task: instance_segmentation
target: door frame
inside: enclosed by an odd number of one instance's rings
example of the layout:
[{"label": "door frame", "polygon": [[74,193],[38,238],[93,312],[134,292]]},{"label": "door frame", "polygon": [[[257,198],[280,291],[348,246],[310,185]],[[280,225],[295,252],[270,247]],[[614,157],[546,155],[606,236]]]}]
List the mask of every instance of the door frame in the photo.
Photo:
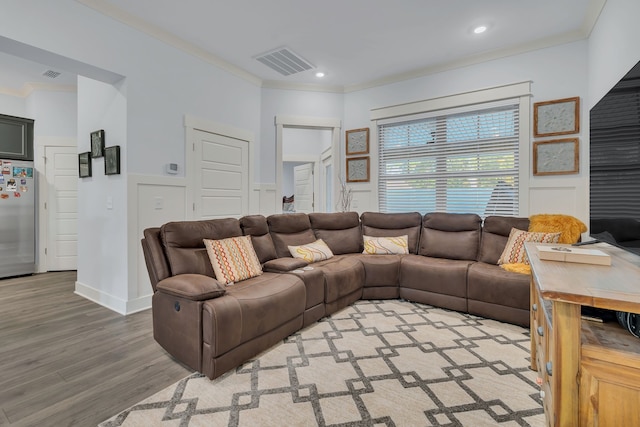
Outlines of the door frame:
[{"label": "door frame", "polygon": [[253,132],[241,129],[235,127],[189,115],[184,115],[185,137],[185,180],[187,184],[186,193],[186,202],[185,211],[189,220],[195,220],[195,202],[196,169],[195,166],[195,144],[198,143],[197,131],[202,131],[248,142],[248,156],[249,160],[248,175],[248,212],[251,213],[257,211],[259,202],[255,197],[254,184],[254,143],[255,138]]},{"label": "door frame", "polygon": [[[275,200],[276,212],[282,213],[281,190],[282,189],[283,175],[282,165],[283,161],[283,129],[286,127],[291,127],[315,129],[327,129],[331,130],[332,134],[331,138],[332,142],[331,146],[332,158],[334,159],[333,168],[333,188],[331,190],[333,195],[337,194],[340,171],[339,163],[334,160],[339,159],[340,152],[339,152],[341,133],[341,120],[339,119],[308,117],[281,115],[275,115],[276,137],[276,189]],[[319,159],[313,161],[317,164]]]},{"label": "door frame", "polygon": [[[327,166],[331,166],[333,171],[334,163],[333,158],[332,151],[331,147],[321,153],[320,157],[320,161],[318,165],[320,176],[319,174],[319,179],[323,182],[323,187],[327,177],[326,170]],[[321,194],[320,201],[322,208],[322,212],[327,212],[326,208],[327,202],[327,193],[326,188]],[[332,205],[336,206],[331,198]],[[332,184],[334,178],[332,175]]]},{"label": "door frame", "polygon": [[34,136],[34,143],[35,146],[34,167],[36,174],[37,206],[36,213],[37,217],[36,244],[36,272],[41,273],[47,271],[47,255],[45,252],[49,238],[48,234],[49,230],[48,223],[49,219],[48,212],[46,208],[50,191],[46,176],[46,158],[45,160],[46,147],[72,147],[78,149],[77,139],[73,137],[64,137]]}]

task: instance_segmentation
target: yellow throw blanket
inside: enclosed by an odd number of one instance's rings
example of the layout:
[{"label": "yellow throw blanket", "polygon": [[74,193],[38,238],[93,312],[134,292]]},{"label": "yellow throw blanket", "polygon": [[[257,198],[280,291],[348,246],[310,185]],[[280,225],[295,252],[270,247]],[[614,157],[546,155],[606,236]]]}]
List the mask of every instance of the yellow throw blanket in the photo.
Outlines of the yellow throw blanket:
[{"label": "yellow throw blanket", "polygon": [[[548,233],[561,232],[558,243],[570,244],[578,242],[582,233],[587,232],[587,226],[581,221],[573,216],[560,214],[538,214],[530,216],[529,232],[546,232]],[[529,264],[520,263],[514,264],[506,264],[500,265],[504,270],[524,274],[530,274],[531,272]]]}]

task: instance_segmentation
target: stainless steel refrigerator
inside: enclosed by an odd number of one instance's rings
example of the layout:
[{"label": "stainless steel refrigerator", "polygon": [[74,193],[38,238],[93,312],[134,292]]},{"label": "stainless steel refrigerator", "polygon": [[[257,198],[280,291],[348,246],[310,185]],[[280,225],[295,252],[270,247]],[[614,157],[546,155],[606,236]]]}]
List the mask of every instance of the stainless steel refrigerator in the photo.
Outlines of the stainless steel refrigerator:
[{"label": "stainless steel refrigerator", "polygon": [[36,266],[35,221],[36,216],[35,195],[35,177],[36,173],[32,161],[0,159],[0,277],[8,277],[35,273]]}]

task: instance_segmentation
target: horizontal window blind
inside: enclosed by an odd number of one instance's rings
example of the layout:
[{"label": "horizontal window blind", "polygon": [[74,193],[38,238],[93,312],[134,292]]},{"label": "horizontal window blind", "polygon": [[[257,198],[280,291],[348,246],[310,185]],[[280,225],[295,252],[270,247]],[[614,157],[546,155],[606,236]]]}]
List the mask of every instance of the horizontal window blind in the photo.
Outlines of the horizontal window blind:
[{"label": "horizontal window blind", "polygon": [[476,213],[483,217],[489,215],[518,215],[519,140],[519,100],[513,100],[503,105],[488,104],[476,106],[468,111],[453,110],[436,112],[394,122],[386,121],[378,124],[379,150],[379,208],[381,212],[396,212],[417,211],[423,213],[431,212]]},{"label": "horizontal window blind", "polygon": [[590,119],[590,218],[595,219],[621,217],[640,219],[640,148],[640,88],[636,87],[611,92],[592,108]]}]

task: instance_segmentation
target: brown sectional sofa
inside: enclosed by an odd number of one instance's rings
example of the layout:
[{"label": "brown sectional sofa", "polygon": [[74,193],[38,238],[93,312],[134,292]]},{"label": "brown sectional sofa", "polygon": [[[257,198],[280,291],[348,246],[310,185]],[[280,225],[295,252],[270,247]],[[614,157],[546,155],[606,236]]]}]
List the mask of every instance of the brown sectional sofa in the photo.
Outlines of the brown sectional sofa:
[{"label": "brown sectional sofa", "polygon": [[[179,361],[213,379],[272,346],[294,332],[361,299],[384,299],[401,298],[525,326],[529,324],[529,276],[504,271],[496,263],[505,246],[512,227],[528,230],[528,218],[490,216],[483,220],[475,214],[417,213],[401,213],[395,214],[346,212],[342,213],[282,214],[269,216],[253,215],[241,218],[174,222],[145,230],[142,246],[154,293],[152,302],[154,338]],[[217,282],[202,239],[220,239],[249,235],[263,270],[264,274],[227,286]],[[377,237],[408,236],[409,253],[401,255],[363,255],[363,235]],[[291,257],[287,246],[311,243],[317,239],[323,239],[335,256],[308,266],[305,261]]]}]

